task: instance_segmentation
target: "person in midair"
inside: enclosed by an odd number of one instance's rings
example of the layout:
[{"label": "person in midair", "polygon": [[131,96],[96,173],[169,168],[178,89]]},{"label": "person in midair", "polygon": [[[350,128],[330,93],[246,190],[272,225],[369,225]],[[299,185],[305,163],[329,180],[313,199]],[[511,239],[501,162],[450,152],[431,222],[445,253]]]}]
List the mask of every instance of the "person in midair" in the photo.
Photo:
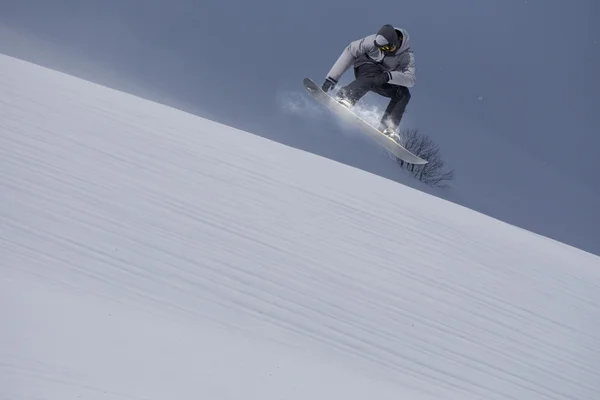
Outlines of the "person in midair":
[{"label": "person in midair", "polygon": [[409,42],[409,36],[407,30],[387,24],[381,27],[378,32],[352,42],[345,48],[329,72],[322,86],[323,91],[327,92],[336,86],[342,75],[353,65],[355,80],[339,90],[336,97],[339,102],[347,107],[351,107],[370,91],[391,99],[381,119],[379,130],[387,136],[398,137],[400,123],[411,96],[409,88],[414,86],[416,80],[415,69],[415,58]]}]

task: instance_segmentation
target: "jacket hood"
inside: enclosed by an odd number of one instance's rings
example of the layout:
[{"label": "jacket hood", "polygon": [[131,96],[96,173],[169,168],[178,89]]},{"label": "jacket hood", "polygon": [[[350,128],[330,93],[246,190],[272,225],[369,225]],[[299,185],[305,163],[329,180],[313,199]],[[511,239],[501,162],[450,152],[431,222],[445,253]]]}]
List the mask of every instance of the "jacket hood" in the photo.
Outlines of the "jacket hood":
[{"label": "jacket hood", "polygon": [[410,46],[409,39],[409,35],[406,29],[399,28],[395,28],[396,32],[402,36],[402,43],[401,43],[399,48],[396,53],[400,53],[406,51]]}]

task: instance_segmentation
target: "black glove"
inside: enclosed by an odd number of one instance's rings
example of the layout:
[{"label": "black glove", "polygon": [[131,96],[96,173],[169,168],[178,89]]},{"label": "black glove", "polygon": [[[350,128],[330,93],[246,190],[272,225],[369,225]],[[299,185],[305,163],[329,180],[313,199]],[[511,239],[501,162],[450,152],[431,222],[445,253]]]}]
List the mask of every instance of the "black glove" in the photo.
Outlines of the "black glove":
[{"label": "black glove", "polygon": [[325,81],[322,86],[322,90],[325,92],[329,92],[328,91],[336,86],[337,82],[336,80],[330,77],[327,77],[327,78]]},{"label": "black glove", "polygon": [[388,71],[383,71],[380,75],[376,76],[373,80],[373,84],[376,86],[381,86],[385,84],[390,80],[391,80],[391,73]]}]

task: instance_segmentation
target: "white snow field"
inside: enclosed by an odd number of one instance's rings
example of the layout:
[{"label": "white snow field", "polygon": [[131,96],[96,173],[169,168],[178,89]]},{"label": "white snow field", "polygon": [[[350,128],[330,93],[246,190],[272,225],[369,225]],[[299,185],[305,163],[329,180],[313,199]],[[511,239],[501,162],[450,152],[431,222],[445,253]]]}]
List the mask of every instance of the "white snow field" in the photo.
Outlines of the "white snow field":
[{"label": "white snow field", "polygon": [[488,399],[600,399],[600,257],[526,231],[384,178],[145,100],[5,56],[0,56],[0,324],[0,399],[242,399],[246,400],[367,399]]}]

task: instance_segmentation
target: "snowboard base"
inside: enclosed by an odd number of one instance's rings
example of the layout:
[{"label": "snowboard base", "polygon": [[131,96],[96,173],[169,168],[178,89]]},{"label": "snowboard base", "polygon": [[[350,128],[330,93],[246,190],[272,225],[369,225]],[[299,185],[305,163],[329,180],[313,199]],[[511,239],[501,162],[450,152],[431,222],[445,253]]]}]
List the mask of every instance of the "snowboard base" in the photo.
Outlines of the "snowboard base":
[{"label": "snowboard base", "polygon": [[305,88],[310,95],[318,101],[326,106],[334,112],[344,120],[349,120],[357,124],[359,128],[380,145],[395,156],[410,164],[426,164],[429,162],[412,153],[402,146],[389,136],[385,135],[362,118],[337,101],[331,96],[322,90],[321,87],[309,78],[304,78],[303,83]]}]

